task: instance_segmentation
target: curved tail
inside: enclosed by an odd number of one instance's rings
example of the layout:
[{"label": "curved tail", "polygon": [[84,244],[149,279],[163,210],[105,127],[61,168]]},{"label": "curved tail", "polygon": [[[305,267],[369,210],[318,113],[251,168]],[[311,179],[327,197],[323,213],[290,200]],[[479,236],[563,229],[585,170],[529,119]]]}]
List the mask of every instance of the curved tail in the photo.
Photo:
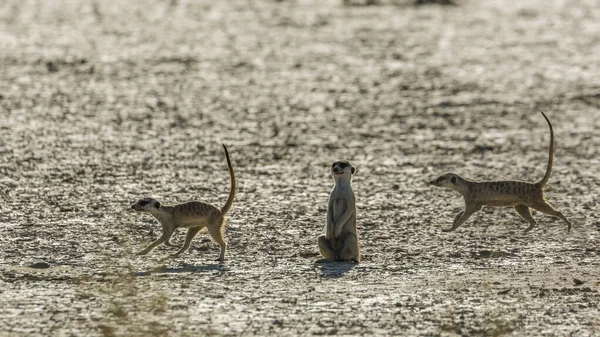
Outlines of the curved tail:
[{"label": "curved tail", "polygon": [[543,111],[540,111],[547,122],[549,126],[550,130],[550,139],[549,154],[547,167],[546,172],[543,178],[537,183],[535,183],[541,187],[544,187],[549,180],[551,175],[553,162],[554,150],[554,135],[552,125],[551,123]]},{"label": "curved tail", "polygon": [[225,204],[221,210],[222,214],[225,215],[230,209],[233,203],[235,195],[236,189],[236,182],[234,173],[229,154],[227,147],[223,144],[221,145],[223,146],[225,153],[227,162],[230,175],[231,183],[231,188],[229,196],[226,203]]}]

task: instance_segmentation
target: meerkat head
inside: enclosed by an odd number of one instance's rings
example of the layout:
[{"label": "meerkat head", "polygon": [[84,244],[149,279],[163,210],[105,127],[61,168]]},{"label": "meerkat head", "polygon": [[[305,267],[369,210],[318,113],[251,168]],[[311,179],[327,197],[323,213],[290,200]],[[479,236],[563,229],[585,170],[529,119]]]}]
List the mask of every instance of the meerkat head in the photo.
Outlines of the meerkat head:
[{"label": "meerkat head", "polygon": [[453,173],[447,173],[435,179],[430,181],[429,183],[434,186],[439,187],[455,190],[460,192],[464,179],[458,175]]},{"label": "meerkat head", "polygon": [[331,173],[334,178],[334,179],[339,178],[344,178],[351,179],[351,178],[357,171],[355,167],[353,166],[347,161],[341,160],[343,161],[337,161],[332,164],[331,169]]},{"label": "meerkat head", "polygon": [[138,200],[136,203],[131,206],[131,208],[139,212],[154,213],[155,213],[159,210],[161,206],[160,202],[152,198],[145,198]]}]

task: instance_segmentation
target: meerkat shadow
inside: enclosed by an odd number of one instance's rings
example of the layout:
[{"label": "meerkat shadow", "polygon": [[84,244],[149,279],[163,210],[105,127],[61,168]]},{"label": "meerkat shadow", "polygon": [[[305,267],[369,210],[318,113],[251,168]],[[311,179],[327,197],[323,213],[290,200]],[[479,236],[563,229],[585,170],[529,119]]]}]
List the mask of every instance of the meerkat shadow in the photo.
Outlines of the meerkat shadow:
[{"label": "meerkat shadow", "polygon": [[196,265],[192,265],[184,264],[180,266],[176,267],[159,266],[150,270],[142,271],[133,273],[137,276],[147,276],[155,274],[171,274],[190,273],[194,273],[215,271],[219,271],[223,272],[227,270],[224,264],[220,263],[214,263],[216,264]]},{"label": "meerkat shadow", "polygon": [[339,262],[333,261],[329,259],[318,259],[314,264],[316,269],[320,270],[321,274],[324,278],[340,278],[344,276],[347,272],[353,269],[357,264],[353,262]]}]

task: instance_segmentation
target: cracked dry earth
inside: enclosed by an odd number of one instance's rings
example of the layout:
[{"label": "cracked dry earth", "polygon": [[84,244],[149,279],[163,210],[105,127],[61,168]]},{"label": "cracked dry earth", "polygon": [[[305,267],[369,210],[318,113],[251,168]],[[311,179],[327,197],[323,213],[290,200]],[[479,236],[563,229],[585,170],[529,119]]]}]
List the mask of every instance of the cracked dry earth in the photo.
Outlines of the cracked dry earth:
[{"label": "cracked dry earth", "polygon": [[[384,3],[378,6],[345,6],[336,1],[52,1],[3,0],[0,5],[0,336],[396,335],[451,336],[591,336],[600,334],[600,221],[598,217],[600,146],[600,5],[594,1],[462,1],[459,6],[414,6],[404,3]],[[521,232],[528,226],[512,209],[484,208],[454,233],[442,233],[463,205],[458,193],[429,187],[426,181],[451,170],[473,179],[540,179],[545,171],[549,132],[538,110],[544,110],[553,122],[557,139],[554,172],[547,188],[547,198],[575,224],[570,235],[560,220],[534,212],[540,225],[526,236]],[[161,234],[156,221],[129,208],[138,197],[153,196],[168,204],[198,199],[221,207],[227,198],[229,179],[220,142],[228,143],[240,187],[229,218],[227,262],[218,265],[218,245],[205,234],[198,235],[188,252],[173,260],[163,259],[178,248],[161,246],[145,257],[133,255]],[[354,181],[363,260],[360,265],[320,262],[315,238],[324,231],[327,196],[333,184],[327,169],[335,159],[348,159],[359,169]],[[184,235],[179,232],[172,242],[181,246]]]}]

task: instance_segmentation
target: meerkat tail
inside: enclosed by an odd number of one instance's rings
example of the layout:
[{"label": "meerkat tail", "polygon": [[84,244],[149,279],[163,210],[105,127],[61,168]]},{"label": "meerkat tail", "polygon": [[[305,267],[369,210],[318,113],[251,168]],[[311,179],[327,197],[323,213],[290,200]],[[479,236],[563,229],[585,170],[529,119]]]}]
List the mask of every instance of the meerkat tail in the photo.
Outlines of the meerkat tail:
[{"label": "meerkat tail", "polygon": [[547,122],[549,126],[550,132],[550,139],[549,154],[547,168],[546,172],[543,178],[536,184],[542,187],[546,185],[550,178],[552,171],[553,160],[554,152],[554,136],[552,124],[543,111],[540,111]]},{"label": "meerkat tail", "polygon": [[234,173],[229,154],[227,147],[223,144],[221,145],[223,146],[225,153],[227,162],[230,175],[231,183],[231,188],[230,193],[228,199],[225,204],[221,210],[221,211],[223,215],[227,213],[230,209],[233,203],[235,195],[236,189],[236,182]]}]

